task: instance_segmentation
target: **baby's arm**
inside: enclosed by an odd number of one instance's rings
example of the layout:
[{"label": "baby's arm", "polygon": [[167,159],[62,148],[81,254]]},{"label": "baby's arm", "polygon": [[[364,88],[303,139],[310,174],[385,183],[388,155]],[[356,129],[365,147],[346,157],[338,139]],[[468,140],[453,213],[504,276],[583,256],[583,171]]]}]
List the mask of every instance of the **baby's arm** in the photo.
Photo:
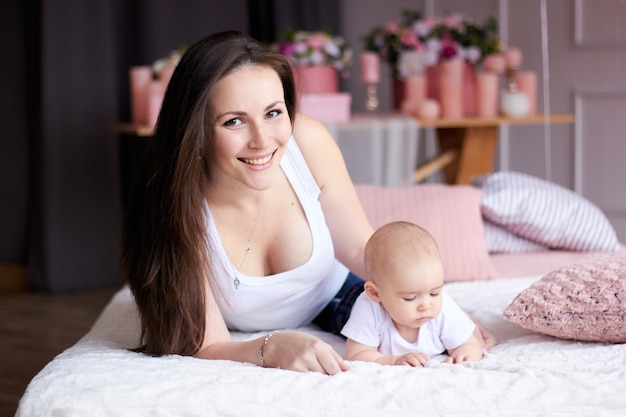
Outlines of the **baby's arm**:
[{"label": "baby's arm", "polygon": [[483,352],[482,343],[478,339],[474,332],[465,342],[456,348],[447,350],[450,356],[444,362],[453,364],[457,363],[461,363],[465,361],[475,361],[480,360],[484,356]]},{"label": "baby's arm", "polygon": [[430,359],[429,356],[423,353],[414,352],[399,356],[385,355],[381,354],[376,347],[368,346],[357,342],[352,339],[348,338],[346,344],[346,360],[356,360],[374,362],[385,365],[399,365],[422,366]]}]

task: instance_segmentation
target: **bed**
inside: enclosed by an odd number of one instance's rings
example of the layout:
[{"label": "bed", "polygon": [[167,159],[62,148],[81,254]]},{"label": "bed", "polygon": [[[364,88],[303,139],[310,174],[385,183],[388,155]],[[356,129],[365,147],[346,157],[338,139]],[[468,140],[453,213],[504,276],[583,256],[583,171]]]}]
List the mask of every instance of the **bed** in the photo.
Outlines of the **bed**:
[{"label": "bed", "polygon": [[[490,206],[489,198],[500,192],[493,175],[472,186],[425,185],[389,188],[358,186],[359,195],[374,226],[393,219],[414,221],[426,226],[439,242],[447,272],[445,289],[467,311],[496,335],[500,341],[481,361],[452,365],[443,363],[443,355],[433,358],[424,367],[386,366],[356,361],[348,362],[350,370],[334,376],[293,372],[222,360],[210,361],[181,356],[151,357],[127,350],[138,345],[139,319],[130,289],[120,288],[89,332],[77,343],[56,357],[32,380],[20,402],[16,416],[343,416],[626,416],[626,250],[598,208],[578,196],[573,196],[576,206],[569,218],[556,208],[547,210],[542,192],[533,185],[530,196],[519,190],[505,195],[499,211]],[[541,213],[554,213],[551,225],[558,219],[567,223],[566,233],[547,233],[552,226],[531,227],[539,220],[510,221],[512,211],[509,204],[522,193],[524,217],[538,204],[528,200],[538,196],[543,202]],[[301,330],[317,334],[344,354],[344,340],[308,325]],[[266,333],[232,333],[236,340],[255,338]],[[572,250],[562,245],[586,245],[586,250]],[[600,218],[590,222],[584,208]],[[510,179],[537,180],[514,174]],[[549,194],[555,194],[554,185],[547,184]],[[579,235],[575,240],[562,234]]]}]

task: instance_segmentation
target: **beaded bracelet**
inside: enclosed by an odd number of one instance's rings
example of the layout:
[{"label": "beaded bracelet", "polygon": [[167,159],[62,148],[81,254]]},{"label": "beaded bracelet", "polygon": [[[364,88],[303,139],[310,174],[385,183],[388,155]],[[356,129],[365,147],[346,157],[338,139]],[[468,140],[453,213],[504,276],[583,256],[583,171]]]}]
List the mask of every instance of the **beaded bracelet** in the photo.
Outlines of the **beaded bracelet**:
[{"label": "beaded bracelet", "polygon": [[280,332],[279,330],[275,330],[271,332],[270,332],[265,338],[259,350],[260,364],[261,367],[264,367],[265,360],[264,359],[264,350],[270,338],[274,335]]}]

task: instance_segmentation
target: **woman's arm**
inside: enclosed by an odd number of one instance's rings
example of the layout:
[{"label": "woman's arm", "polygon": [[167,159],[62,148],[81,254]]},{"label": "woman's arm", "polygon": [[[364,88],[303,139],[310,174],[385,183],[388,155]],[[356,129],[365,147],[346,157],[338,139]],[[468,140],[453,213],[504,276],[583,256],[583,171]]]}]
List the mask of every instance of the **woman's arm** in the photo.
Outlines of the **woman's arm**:
[{"label": "woman's arm", "polygon": [[238,361],[261,365],[261,353],[263,357],[263,366],[304,372],[314,371],[332,375],[349,369],[340,356],[329,344],[314,336],[303,332],[287,331],[272,334],[269,339],[266,335],[250,341],[238,342],[232,341],[228,330],[209,286],[206,288],[206,303],[205,334],[203,344],[196,357],[206,359],[218,359]]},{"label": "woman's arm", "polygon": [[321,191],[320,199],[326,220],[330,230],[335,248],[336,257],[349,268],[352,272],[365,279],[364,264],[363,258],[365,245],[373,230],[364,212],[349,174],[340,150],[336,142],[322,123],[298,113],[294,129],[294,136]]}]

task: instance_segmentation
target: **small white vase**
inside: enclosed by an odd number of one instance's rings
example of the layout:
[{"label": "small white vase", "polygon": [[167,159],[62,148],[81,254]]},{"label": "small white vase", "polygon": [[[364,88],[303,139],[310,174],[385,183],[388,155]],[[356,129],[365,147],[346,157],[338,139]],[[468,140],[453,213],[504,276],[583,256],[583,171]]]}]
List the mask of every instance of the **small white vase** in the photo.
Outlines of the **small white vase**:
[{"label": "small white vase", "polygon": [[504,116],[513,117],[523,117],[529,114],[530,107],[530,103],[528,98],[525,94],[521,92],[511,91],[507,91],[502,94],[500,105],[501,112]]}]

